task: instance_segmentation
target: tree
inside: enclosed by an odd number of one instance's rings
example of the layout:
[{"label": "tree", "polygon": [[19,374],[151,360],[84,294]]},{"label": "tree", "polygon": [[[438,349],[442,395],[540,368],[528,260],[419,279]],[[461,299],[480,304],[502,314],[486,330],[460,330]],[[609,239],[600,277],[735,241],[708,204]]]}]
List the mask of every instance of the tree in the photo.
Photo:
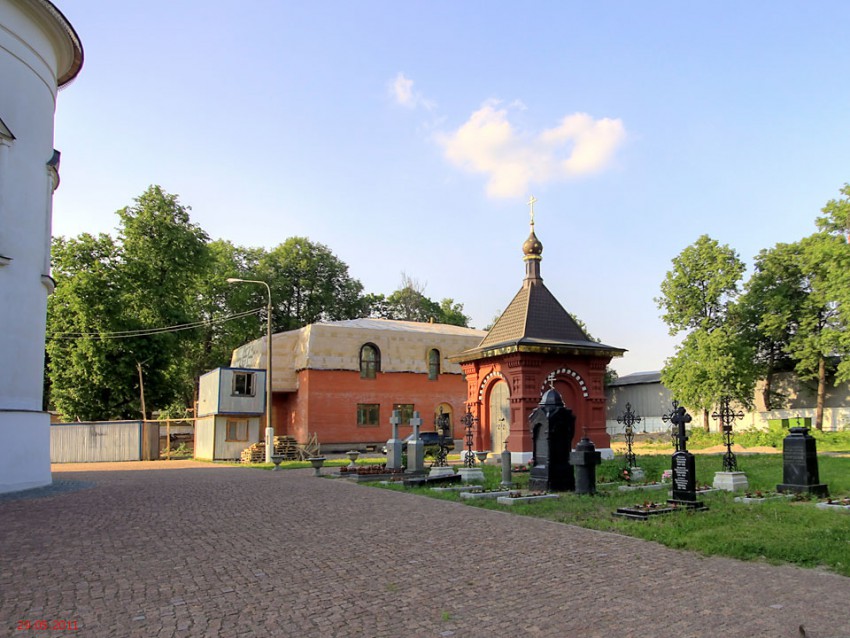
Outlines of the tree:
[{"label": "tree", "polygon": [[747,283],[738,305],[738,314],[743,336],[754,350],[755,362],[764,381],[763,399],[766,410],[772,410],[775,396],[772,390],[772,381],[774,373],[794,366],[787,351],[795,330],[795,325],[805,293],[801,288],[799,271],[796,265],[798,246],[791,244],[777,244],[773,249],[761,251],[755,260],[753,274]]},{"label": "tree", "polygon": [[[789,354],[795,362],[795,370],[801,379],[817,380],[817,397],[815,427],[822,430],[823,415],[828,360],[834,356],[846,361],[850,348],[847,337],[848,325],[846,312],[847,292],[836,285],[836,281],[844,278],[850,265],[850,249],[842,237],[818,233],[798,242],[791,271],[799,294],[800,300],[790,328],[791,336],[787,348]],[[850,379],[850,371],[845,364],[839,368],[835,377],[836,384]]]},{"label": "tree", "polygon": [[68,418],[95,419],[136,417],[140,414],[139,375],[141,368],[147,405],[161,407],[177,402],[187,406],[192,398],[192,378],[188,376],[183,355],[194,337],[190,331],[164,331],[140,337],[138,331],[188,324],[196,320],[197,282],[208,265],[207,235],[190,221],[187,207],[182,206],[176,196],[165,192],[158,186],[150,186],[132,205],[117,212],[120,221],[118,238],[83,236],[76,240],[56,239],[53,258],[57,290],[47,307],[49,332],[57,336],[48,343],[51,401]]},{"label": "tree", "polygon": [[663,312],[662,318],[668,326],[671,335],[689,332],[672,358],[668,359],[662,372],[662,380],[681,403],[703,410],[704,429],[709,429],[708,410],[723,396],[727,395],[746,404],[750,404],[755,380],[748,360],[730,356],[741,352],[742,346],[730,319],[745,267],[735,251],[704,234],[692,245],[687,247],[672,261],[673,269],[669,271],[661,285],[661,295],[655,301]]},{"label": "tree", "polygon": [[400,287],[386,298],[382,295],[373,295],[369,297],[368,304],[370,315],[384,318],[407,321],[427,322],[432,321],[439,323],[468,327],[469,319],[463,312],[463,304],[457,303],[452,298],[444,298],[439,304],[424,295],[425,285],[403,272]]},{"label": "tree", "polygon": [[823,216],[816,219],[816,225],[823,232],[830,234],[839,234],[847,237],[847,241],[850,242],[850,184],[845,183],[840,191],[844,198],[829,200],[822,210]]},{"label": "tree", "polygon": [[737,296],[739,283],[746,267],[735,251],[725,245],[721,245],[707,235],[702,235],[692,246],[686,247],[673,261],[673,270],[669,271],[661,285],[662,296],[654,300],[664,312],[662,319],[669,325],[669,334],[674,335],[682,331],[701,329],[710,331],[723,324],[726,318],[730,304]]},{"label": "tree", "polygon": [[728,396],[748,407],[752,406],[753,389],[758,375],[758,368],[753,362],[753,348],[730,323],[709,331],[694,331],[687,335],[672,357],[667,360],[662,371],[662,383],[671,390],[678,401],[684,405],[703,411],[704,425],[708,425],[707,414],[719,401],[721,397]]},{"label": "tree", "polygon": [[321,320],[335,320],[352,319],[363,315],[364,307],[361,283],[349,275],[348,266],[337,257],[325,246],[302,237],[292,237],[261,257],[257,269],[257,278],[270,284],[273,303],[273,330],[280,331],[296,329]]}]

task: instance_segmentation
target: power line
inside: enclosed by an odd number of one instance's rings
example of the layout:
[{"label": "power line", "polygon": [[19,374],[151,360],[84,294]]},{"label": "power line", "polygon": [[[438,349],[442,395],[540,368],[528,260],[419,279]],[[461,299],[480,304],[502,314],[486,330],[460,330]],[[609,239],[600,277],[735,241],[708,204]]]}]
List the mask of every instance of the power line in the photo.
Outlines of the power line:
[{"label": "power line", "polygon": [[200,327],[216,325],[258,314],[266,309],[262,307],[215,319],[164,327],[112,332],[58,332],[47,335],[51,339],[74,339],[86,337],[98,337],[102,339],[117,339],[150,336],[160,334],[171,333],[194,329]]}]

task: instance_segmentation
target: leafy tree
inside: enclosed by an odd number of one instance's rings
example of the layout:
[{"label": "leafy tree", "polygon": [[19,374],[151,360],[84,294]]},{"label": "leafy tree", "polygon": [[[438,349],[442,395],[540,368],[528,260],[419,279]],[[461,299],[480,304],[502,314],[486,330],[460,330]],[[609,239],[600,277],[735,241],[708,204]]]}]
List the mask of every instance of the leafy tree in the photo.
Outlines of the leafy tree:
[{"label": "leafy tree", "polygon": [[795,370],[801,379],[817,380],[817,397],[815,427],[822,430],[824,400],[829,358],[835,357],[843,358],[843,365],[839,365],[835,379],[835,384],[850,380],[850,368],[846,363],[850,348],[848,340],[847,291],[836,283],[845,280],[847,271],[850,267],[850,248],[841,237],[819,233],[798,241],[790,271],[793,283],[799,294],[799,303],[789,329],[791,336],[787,348],[789,354],[795,362]]},{"label": "leafy tree", "polygon": [[821,231],[832,234],[839,234],[847,237],[848,242],[850,242],[850,184],[846,183],[840,190],[841,194],[845,196],[841,199],[835,199],[829,200],[822,210],[823,216],[816,219],[816,225]]},{"label": "leafy tree", "polygon": [[772,409],[775,396],[772,390],[772,379],[775,372],[789,369],[793,366],[788,353],[788,348],[795,331],[796,322],[805,293],[802,289],[799,271],[796,265],[798,246],[793,244],[777,244],[773,249],[761,251],[755,260],[754,272],[747,283],[738,307],[738,314],[744,337],[754,349],[755,361],[764,380],[763,400],[767,410]]},{"label": "leafy tree", "polygon": [[702,410],[707,427],[707,412],[717,405],[719,398],[728,395],[748,407],[752,406],[752,393],[759,371],[753,360],[753,348],[730,323],[709,331],[693,331],[685,337],[673,356],[666,361],[662,373],[662,383],[671,390],[679,402],[692,408]]},{"label": "leafy tree", "polygon": [[363,314],[362,283],[349,276],[348,267],[325,246],[302,237],[292,237],[261,257],[257,269],[257,278],[270,284],[273,302],[273,330],[280,331],[296,329],[321,320],[337,320],[357,318]]},{"label": "leafy tree", "polygon": [[738,286],[746,267],[734,250],[725,245],[721,245],[707,235],[702,235],[693,245],[685,248],[673,261],[673,270],[669,271],[661,285],[662,296],[654,299],[663,313],[662,318],[668,325],[670,334],[675,335],[683,331],[700,329],[710,331],[723,324],[726,318],[730,304],[738,294]]},{"label": "leafy tree", "polygon": [[[85,234],[74,240],[55,239],[53,259],[57,289],[48,305],[48,332],[57,336],[48,342],[51,401],[67,418],[91,419],[136,417],[140,414],[139,377],[142,373],[147,406],[164,407],[177,401],[185,405],[191,400],[192,378],[187,375],[182,353],[193,338],[191,331],[163,331],[149,336],[135,336],[137,331],[191,323],[195,320],[196,282],[207,266],[207,235],[189,220],[188,208],[158,186],[150,186],[132,205],[119,211],[119,233],[117,241],[104,234],[96,238]],[[59,338],[60,333],[79,333],[71,338]]]},{"label": "leafy tree", "polygon": [[[688,332],[686,337],[662,371],[662,380],[681,403],[703,410],[704,429],[709,429],[708,411],[722,396],[727,395],[746,404],[750,404],[755,379],[750,362],[730,355],[740,351],[742,346],[731,323],[730,318],[745,266],[733,249],[703,234],[693,245],[685,248],[673,261],[673,269],[669,271],[661,285],[661,295],[655,301],[663,312],[662,318],[668,326],[671,335]],[[716,365],[717,360],[723,361],[723,365]],[[723,339],[729,342],[721,347]]]},{"label": "leafy tree", "polygon": [[457,303],[452,298],[445,298],[439,303],[433,301],[424,294],[425,286],[417,280],[403,273],[400,287],[388,297],[381,295],[368,295],[366,304],[370,316],[399,320],[425,322],[433,321],[439,323],[468,327],[469,319],[463,312],[463,304]]}]

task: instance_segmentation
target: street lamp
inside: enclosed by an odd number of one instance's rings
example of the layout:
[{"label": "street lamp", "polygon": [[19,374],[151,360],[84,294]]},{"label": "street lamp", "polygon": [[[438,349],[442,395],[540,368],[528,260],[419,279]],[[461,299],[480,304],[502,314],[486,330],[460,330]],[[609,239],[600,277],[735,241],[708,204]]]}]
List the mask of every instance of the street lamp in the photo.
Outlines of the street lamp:
[{"label": "street lamp", "polygon": [[266,420],[265,443],[265,463],[271,463],[274,445],[274,433],[272,417],[272,300],[270,287],[266,282],[257,280],[246,280],[238,278],[226,278],[227,284],[240,283],[259,284],[265,286],[268,294],[267,319],[266,386]]}]

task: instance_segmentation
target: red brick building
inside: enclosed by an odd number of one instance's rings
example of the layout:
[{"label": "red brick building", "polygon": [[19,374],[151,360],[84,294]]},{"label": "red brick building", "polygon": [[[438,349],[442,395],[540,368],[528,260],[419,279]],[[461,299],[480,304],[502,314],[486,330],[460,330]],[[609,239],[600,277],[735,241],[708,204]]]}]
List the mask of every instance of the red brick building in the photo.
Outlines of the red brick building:
[{"label": "red brick building", "polygon": [[540,272],[543,247],[534,232],[533,217],[530,235],[523,245],[526,272],[522,287],[480,344],[451,359],[461,365],[466,377],[468,407],[479,423],[475,438],[475,447],[498,453],[505,449],[505,438],[514,462],[527,462],[532,456],[531,430],[528,425],[529,415],[537,406],[543,393],[551,384],[561,395],[565,404],[576,415],[576,430],[573,446],[583,436],[588,436],[605,456],[611,456],[610,439],[606,431],[606,399],[604,391],[605,370],[612,357],[621,356],[626,350],[593,341],[544,285]]},{"label": "red brick building", "polygon": [[[450,325],[365,318],[353,320],[311,324],[301,329],[275,334],[272,339],[273,375],[273,421],[276,435],[291,435],[304,444],[315,434],[324,451],[381,447],[391,436],[390,418],[394,409],[401,409],[403,425],[399,435],[406,436],[411,431],[407,423],[413,411],[418,411],[423,421],[423,430],[434,430],[434,417],[441,412],[449,414],[454,437],[462,438],[457,419],[465,412],[466,385],[459,365],[448,358],[479,344],[486,332]],[[232,366],[265,369],[265,339],[260,339],[234,350]]]}]

